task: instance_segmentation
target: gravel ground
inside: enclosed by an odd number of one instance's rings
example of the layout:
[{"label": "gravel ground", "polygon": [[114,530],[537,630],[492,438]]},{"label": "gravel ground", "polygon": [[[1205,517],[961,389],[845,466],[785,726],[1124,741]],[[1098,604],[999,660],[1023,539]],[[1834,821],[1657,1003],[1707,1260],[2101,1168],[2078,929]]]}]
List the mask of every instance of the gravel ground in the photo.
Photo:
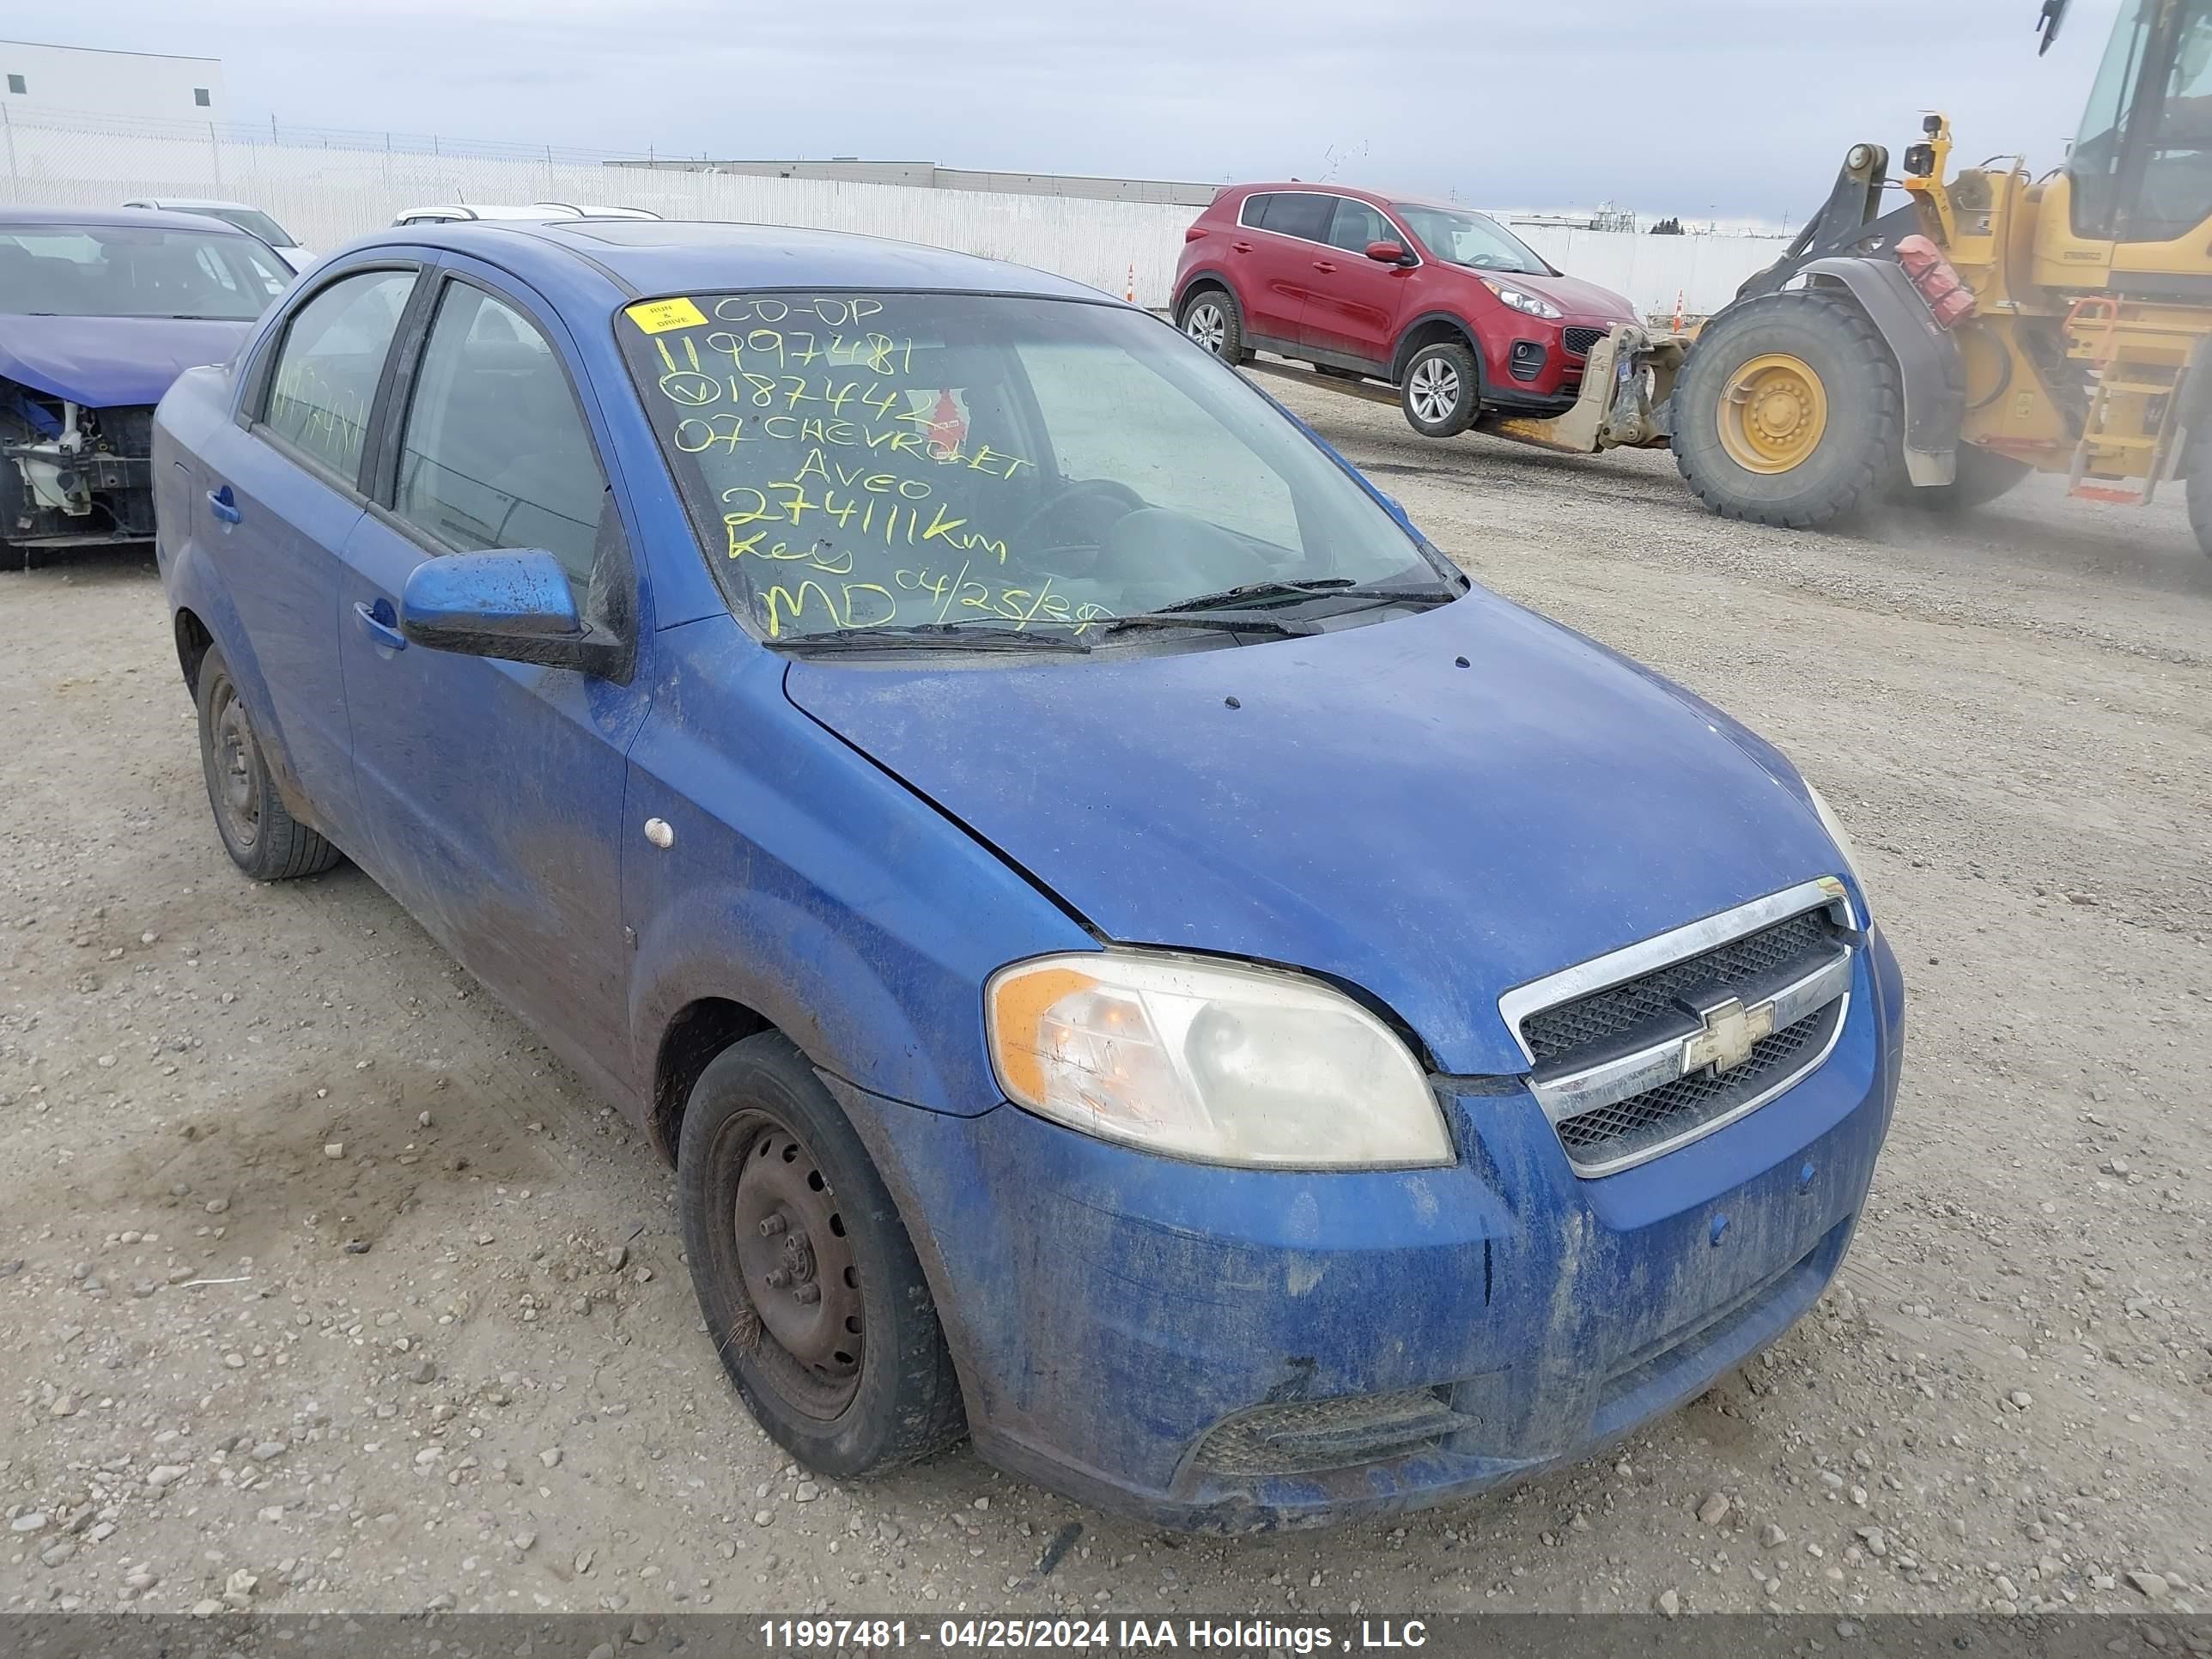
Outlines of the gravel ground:
[{"label": "gravel ground", "polygon": [[2212,1607],[2212,1291],[2207,1285],[2212,907],[2212,572],[2174,506],[2092,510],[2042,483],[1955,523],[1904,512],[1863,537],[1795,535],[1720,523],[1695,508],[1663,456],[1561,459],[1479,440],[1425,444],[1392,411],[1297,387],[1284,392],[1481,580],[1676,676],[1783,744],[1850,823],[1912,994],[1907,1078],[1871,1206],[1837,1291],[1770,1353],[1612,1455],[1510,1492],[1385,1524],[1234,1544],[1162,1536],[999,1476],[963,1450],[876,1485],[819,1486],[793,1471],[737,1406],[696,1320],[664,1167],[358,872],[269,888],[243,883],[219,851],[150,562],[136,551],[0,574],[0,1097],[1,1609],[96,1608],[1054,1611],[1398,1613],[1465,1609],[1911,1611]]}]

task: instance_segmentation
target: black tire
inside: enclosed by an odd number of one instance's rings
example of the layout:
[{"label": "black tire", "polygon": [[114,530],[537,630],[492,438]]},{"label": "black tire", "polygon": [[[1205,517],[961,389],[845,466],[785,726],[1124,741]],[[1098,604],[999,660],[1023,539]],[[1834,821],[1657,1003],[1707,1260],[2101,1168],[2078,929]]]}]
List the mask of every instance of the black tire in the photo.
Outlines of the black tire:
[{"label": "black tire", "polygon": [[1254,354],[1244,345],[1241,308],[1234,295],[1224,287],[1208,283],[1194,289],[1185,298],[1177,316],[1177,326],[1195,343],[1231,365],[1240,365],[1249,361]]},{"label": "black tire", "polygon": [[771,1031],[735,1043],[709,1063],[690,1096],[678,1140],[678,1201],[688,1260],[702,1310],[726,1370],[753,1416],[768,1435],[810,1470],[840,1480],[888,1472],[953,1445],[967,1432],[963,1399],[925,1276],[890,1195],[849,1121],[794,1044]]},{"label": "black tire", "polygon": [[1963,443],[1958,450],[1955,479],[1948,485],[1915,487],[1905,483],[1897,490],[1897,499],[1906,504],[1937,514],[1968,511],[1992,501],[2010,491],[2033,472],[2032,465],[2000,453]]},{"label": "black tire", "polygon": [[1401,406],[1410,426],[1423,436],[1442,439],[1455,437],[1465,432],[1480,413],[1481,392],[1480,371],[1472,350],[1458,341],[1434,343],[1418,350],[1407,363],[1400,381]]},{"label": "black tire", "polygon": [[326,838],[294,817],[283,801],[246,708],[220,652],[210,647],[199,665],[196,696],[204,777],[218,833],[231,860],[246,875],[261,882],[289,879],[327,872],[343,856]]},{"label": "black tire", "polygon": [[[1703,503],[1723,517],[1785,527],[1814,528],[1848,517],[1885,494],[1901,467],[1902,394],[1899,368],[1881,334],[1853,301],[1825,290],[1792,290],[1731,306],[1706,325],[1692,348],[1672,395],[1673,446],[1680,473]],[[1812,446],[1782,471],[1767,472],[1744,465],[1730,453],[1720,427],[1739,374],[1747,365],[1769,354],[1795,357],[1817,377],[1826,404],[1825,424]]]},{"label": "black tire", "polygon": [[2191,433],[2187,439],[2185,498],[2188,517],[2200,550],[2212,556],[2212,423],[2208,423],[2203,433]]}]

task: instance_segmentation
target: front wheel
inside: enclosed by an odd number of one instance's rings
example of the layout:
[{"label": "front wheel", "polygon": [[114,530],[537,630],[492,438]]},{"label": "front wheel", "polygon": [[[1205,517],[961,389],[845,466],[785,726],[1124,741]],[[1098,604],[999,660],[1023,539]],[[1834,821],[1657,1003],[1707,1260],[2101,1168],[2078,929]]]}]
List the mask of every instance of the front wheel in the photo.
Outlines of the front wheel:
[{"label": "front wheel", "polygon": [[1691,349],[1672,394],[1673,444],[1679,471],[1699,499],[1722,516],[1779,526],[1816,527],[1847,517],[1884,491],[1900,465],[1902,392],[1896,363],[1879,331],[1851,301],[1821,290],[1792,290],[1732,306],[1707,325]]},{"label": "front wheel", "polygon": [[1455,436],[1468,429],[1480,410],[1480,374],[1474,356],[1463,343],[1443,341],[1419,349],[1407,363],[1400,385],[1401,408],[1410,426],[1423,436],[1443,439]]},{"label": "front wheel", "polygon": [[686,1254],[702,1310],[726,1370],[763,1430],[807,1468],[838,1479],[878,1473],[935,1453],[965,1433],[963,1406],[926,1278],[893,1202],[850,1122],[794,1044],[773,1031],[736,1043],[708,1064],[691,1093],[679,1133],[678,1190]]}]

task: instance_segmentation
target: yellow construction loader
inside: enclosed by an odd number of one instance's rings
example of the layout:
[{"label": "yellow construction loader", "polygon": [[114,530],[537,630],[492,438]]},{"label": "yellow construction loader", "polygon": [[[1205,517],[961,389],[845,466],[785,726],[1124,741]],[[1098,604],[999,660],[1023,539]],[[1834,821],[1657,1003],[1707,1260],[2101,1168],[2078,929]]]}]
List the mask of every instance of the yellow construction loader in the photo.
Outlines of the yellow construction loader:
[{"label": "yellow construction loader", "polygon": [[[1892,183],[1887,150],[1869,142],[1851,147],[1828,200],[1775,264],[1753,277],[1690,344],[1624,329],[1592,353],[1580,407],[1553,422],[1513,423],[1502,435],[1581,450],[1670,442],[1688,484],[1717,514],[1777,526],[1819,526],[1887,498],[1965,507],[1993,499],[2034,471],[2066,475],[2074,495],[2118,503],[2147,503],[2164,482],[2183,479],[2199,546],[2212,553],[2212,0],[2124,0],[2075,141],[2063,167],[2039,179],[2014,156],[1953,172],[1948,119],[1931,115]],[[2063,20],[2068,0],[2045,0],[2039,22],[2046,51]]]}]

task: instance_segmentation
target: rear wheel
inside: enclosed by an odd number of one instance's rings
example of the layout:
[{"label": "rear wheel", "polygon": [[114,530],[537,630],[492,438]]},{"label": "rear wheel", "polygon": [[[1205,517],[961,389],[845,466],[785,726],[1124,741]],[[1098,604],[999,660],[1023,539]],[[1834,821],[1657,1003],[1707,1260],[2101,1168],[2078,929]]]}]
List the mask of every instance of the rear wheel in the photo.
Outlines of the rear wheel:
[{"label": "rear wheel", "polygon": [[282,799],[245,704],[220,653],[210,646],[198,668],[197,699],[204,781],[218,832],[231,859],[243,872],[258,880],[272,881],[318,873],[333,867],[343,856],[331,842],[292,816]]},{"label": "rear wheel", "polygon": [[1893,476],[1901,455],[1901,386],[1894,359],[1871,321],[1850,301],[1825,292],[1802,290],[1769,295],[1731,307],[1707,325],[1690,352],[1673,394],[1674,446],[1679,470],[1699,499],[1722,516],[1783,526],[1814,527],[1842,519],[1866,505]]},{"label": "rear wheel", "polygon": [[927,1285],[902,1222],[851,1124],[794,1045],[773,1031],[737,1042],[708,1065],[691,1094],[678,1139],[678,1195],[686,1252],[700,1305],[726,1370],[763,1430],[808,1468],[840,1479],[878,1472],[926,1456],[957,1440],[966,1431],[961,1397]]},{"label": "rear wheel", "polygon": [[1178,323],[1185,335],[1218,358],[1233,365],[1247,362],[1252,355],[1243,346],[1241,311],[1234,296],[1224,289],[1210,286],[1194,291],[1185,301]]},{"label": "rear wheel", "polygon": [[2191,434],[2187,456],[2188,474],[2185,488],[2185,499],[2190,522],[2201,551],[2212,556],[2212,423],[2203,433]]},{"label": "rear wheel", "polygon": [[1480,409],[1480,374],[1473,354],[1464,343],[1449,341],[1431,344],[1417,351],[1407,363],[1400,386],[1401,407],[1409,424],[1421,435],[1448,439],[1463,433],[1474,422]]}]

